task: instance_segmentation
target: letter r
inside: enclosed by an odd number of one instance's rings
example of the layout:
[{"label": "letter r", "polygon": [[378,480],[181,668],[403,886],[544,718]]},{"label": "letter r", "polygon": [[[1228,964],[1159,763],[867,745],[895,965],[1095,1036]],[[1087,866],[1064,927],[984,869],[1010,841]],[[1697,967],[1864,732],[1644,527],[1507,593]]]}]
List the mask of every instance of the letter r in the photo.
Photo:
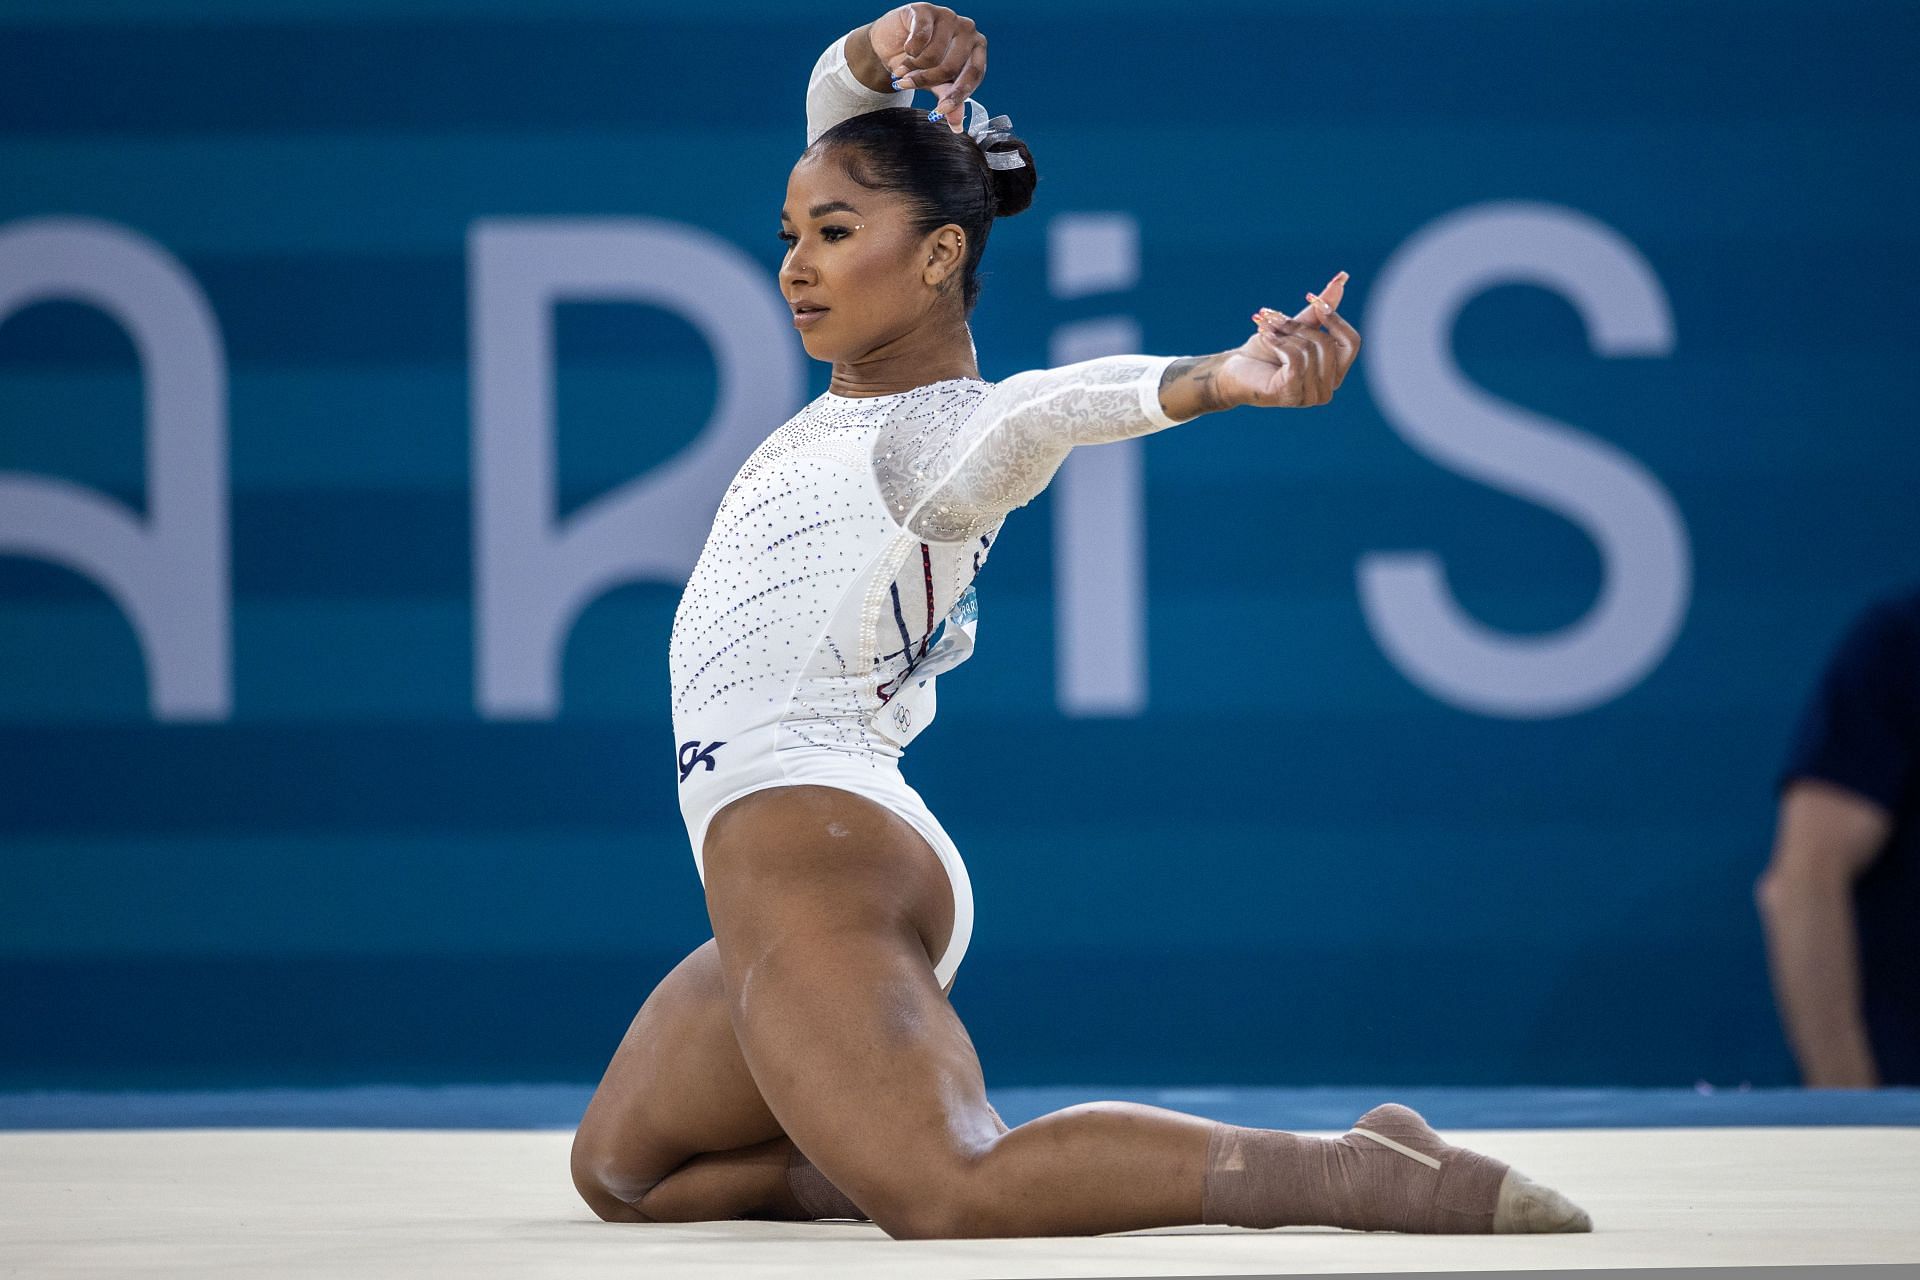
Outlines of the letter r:
[{"label": "letter r", "polygon": [[[791,414],[806,390],[805,372],[788,311],[757,265],[722,239],[669,221],[636,218],[600,220],[486,220],[474,224],[469,239],[473,406],[473,533],[476,604],[476,703],[487,718],[553,718],[560,708],[561,664],[567,635],[585,605],[612,587],[634,580],[684,584],[698,556],[726,483],[768,430]],[[564,521],[556,520],[553,309],[561,300],[641,302],[674,310],[701,332],[715,353],[720,385],[713,415],[696,440],[668,461],[593,501]],[[643,406],[636,406],[636,430],[648,421]]]}]

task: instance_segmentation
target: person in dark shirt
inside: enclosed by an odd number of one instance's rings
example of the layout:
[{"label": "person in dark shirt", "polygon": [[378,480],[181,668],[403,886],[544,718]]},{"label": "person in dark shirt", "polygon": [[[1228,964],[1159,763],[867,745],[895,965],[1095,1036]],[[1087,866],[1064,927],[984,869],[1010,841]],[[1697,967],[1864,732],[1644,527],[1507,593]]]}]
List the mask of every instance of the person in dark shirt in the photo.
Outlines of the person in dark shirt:
[{"label": "person in dark shirt", "polygon": [[1755,887],[1781,1020],[1806,1086],[1869,1087],[1885,1084],[1920,1084],[1920,589],[1873,602],[1851,623],[1802,714],[1785,767],[1775,782],[1780,812],[1771,862]]}]

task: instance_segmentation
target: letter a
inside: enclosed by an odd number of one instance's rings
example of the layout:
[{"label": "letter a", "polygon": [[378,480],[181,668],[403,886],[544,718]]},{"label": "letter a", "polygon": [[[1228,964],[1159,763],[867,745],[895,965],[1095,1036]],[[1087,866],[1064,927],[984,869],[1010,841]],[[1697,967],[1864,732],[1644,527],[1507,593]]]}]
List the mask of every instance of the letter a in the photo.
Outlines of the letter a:
[{"label": "letter a", "polygon": [[0,321],[36,303],[67,300],[91,305],[112,317],[129,335],[138,354],[144,389],[147,471],[145,520],[112,499],[60,478],[0,472],[0,553],[37,558],[78,572],[100,585],[130,620],[144,655],[152,714],[161,720],[222,720],[232,712],[225,358],[216,320],[203,292],[181,264],[158,245],[127,228],[92,219],[51,218],[19,221],[0,228]]}]

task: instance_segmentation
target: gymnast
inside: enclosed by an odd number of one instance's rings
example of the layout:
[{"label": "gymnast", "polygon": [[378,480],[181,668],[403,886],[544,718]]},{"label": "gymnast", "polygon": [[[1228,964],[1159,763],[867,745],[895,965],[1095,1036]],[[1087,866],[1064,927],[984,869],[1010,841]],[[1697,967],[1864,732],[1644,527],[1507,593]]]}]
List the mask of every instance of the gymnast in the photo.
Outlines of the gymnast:
[{"label": "gymnast", "polygon": [[[777,279],[806,352],[833,367],[828,389],[760,443],[728,487],[674,617],[669,652],[677,792],[714,932],[651,991],[622,1040],[574,1135],[571,1176],[592,1211],[614,1222],[866,1218],[895,1238],[1078,1235],[1190,1224],[1470,1233],[1591,1230],[1579,1207],[1494,1158],[1445,1142],[1410,1108],[1385,1102],[1336,1139],[1225,1124],[1148,1105],[1094,1101],[1008,1127],[990,1105],[972,1042],[947,998],[973,929],[973,896],[958,849],[898,768],[904,748],[934,718],[936,677],[968,658],[979,623],[974,583],[1009,513],[1040,494],[1072,448],[1138,437],[1238,406],[1305,408],[1328,403],[1357,357],[1361,336],[1339,313],[1344,271],[1295,315],[1262,308],[1239,347],[1200,357],[1116,355],[984,381],[968,325],[980,288],[976,274],[993,221],[1028,208],[1037,179],[1030,148],[969,96],[985,77],[987,42],[971,20],[935,3],[909,3],[830,43],[811,72],[807,146],[789,176],[779,235],[788,247]],[[938,97],[932,113],[908,105],[921,87]]]}]

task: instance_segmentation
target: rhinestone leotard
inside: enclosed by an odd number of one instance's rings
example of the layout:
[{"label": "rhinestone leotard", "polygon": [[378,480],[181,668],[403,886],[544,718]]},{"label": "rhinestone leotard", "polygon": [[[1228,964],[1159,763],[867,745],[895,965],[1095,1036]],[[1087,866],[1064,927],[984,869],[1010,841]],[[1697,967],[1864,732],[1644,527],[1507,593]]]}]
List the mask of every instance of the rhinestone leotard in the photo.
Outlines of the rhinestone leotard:
[{"label": "rhinestone leotard", "polygon": [[1009,512],[1036,497],[1074,446],[1141,435],[1176,424],[1159,403],[1158,386],[1171,356],[1118,355],[1014,375],[996,384],[968,377],[945,380],[896,394],[859,398],[824,393],[770,435],[748,458],[728,488],[675,614],[669,654],[679,791],[697,854],[710,812],[737,794],[816,768],[892,773],[904,747],[934,717],[936,676],[969,657],[979,616],[974,584]]},{"label": "rhinestone leotard", "polygon": [[[1016,374],[998,383],[963,376],[873,398],[823,394],[772,433],[747,459],[727,490],[674,617],[669,659],[680,807],[701,877],[707,828],[717,811],[750,792],[782,785],[821,784],[865,795],[914,826],[933,848],[954,887],[953,930],[934,975],[944,986],[964,956],[974,920],[971,887],[955,844],[897,768],[904,747],[934,717],[936,676],[968,658],[979,616],[974,583],[1009,513],[1041,492],[1074,446],[1130,438],[1178,424],[1161,406],[1158,387],[1172,356],[1118,355]],[[840,36],[820,55],[809,80],[807,141],[858,112],[911,103],[912,91],[875,92],[850,74]]]}]

